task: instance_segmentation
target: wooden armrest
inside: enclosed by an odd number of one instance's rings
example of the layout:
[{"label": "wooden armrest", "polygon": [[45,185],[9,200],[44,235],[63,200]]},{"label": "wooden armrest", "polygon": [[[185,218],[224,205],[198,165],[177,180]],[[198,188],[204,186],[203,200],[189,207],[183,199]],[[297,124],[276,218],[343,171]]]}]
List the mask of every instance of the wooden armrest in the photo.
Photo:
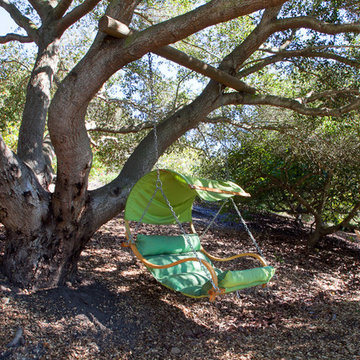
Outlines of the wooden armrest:
[{"label": "wooden armrest", "polygon": [[135,245],[136,244],[129,244],[129,246],[132,250],[136,257],[143,263],[147,266],[151,268],[158,269],[163,269],[175,266],[185,262],[192,261],[200,261],[206,267],[210,274],[213,282],[216,287],[218,287],[218,280],[217,275],[215,271],[211,265],[205,260],[201,259],[197,259],[196,257],[192,257],[183,259],[164,265],[159,265],[151,263],[151,262],[144,258]]},{"label": "wooden armrest", "polygon": [[204,248],[201,248],[201,252],[205,254],[209,259],[213,261],[217,261],[224,262],[229,261],[242,257],[251,257],[255,258],[260,261],[260,262],[263,266],[267,266],[267,264],[264,258],[263,259],[260,255],[253,253],[244,253],[235,255],[230,257],[224,258],[220,258],[213,256],[207,252],[206,252]]}]

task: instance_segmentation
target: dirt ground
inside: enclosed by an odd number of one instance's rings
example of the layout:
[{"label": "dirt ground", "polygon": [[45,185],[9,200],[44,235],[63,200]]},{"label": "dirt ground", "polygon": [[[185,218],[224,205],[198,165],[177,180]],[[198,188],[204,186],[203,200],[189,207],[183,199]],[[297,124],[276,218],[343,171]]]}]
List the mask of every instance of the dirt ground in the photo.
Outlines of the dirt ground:
[{"label": "dirt ground", "polygon": [[[292,219],[276,216],[256,216],[249,220],[249,225],[258,241],[266,258],[276,269],[276,276],[265,289],[255,288],[244,290],[239,295],[229,294],[212,303],[205,299],[198,300],[185,297],[160,286],[128,251],[119,245],[124,239],[124,228],[119,220],[110,221],[97,232],[83,253],[79,266],[80,282],[65,287],[29,294],[9,284],[4,276],[0,276],[0,359],[200,359],[226,359],[245,360],[252,359],[291,360],[295,359],[360,360],[360,243],[351,233],[340,233],[326,238],[314,252],[307,252],[305,244],[308,230],[295,227]],[[227,225],[210,229],[203,241],[204,247],[210,252],[219,256],[254,250],[252,243],[245,232]],[[237,260],[231,266],[238,269],[255,265]],[[4,235],[0,228],[0,255],[3,250]],[[200,233],[204,223],[200,217],[195,223]]]}]

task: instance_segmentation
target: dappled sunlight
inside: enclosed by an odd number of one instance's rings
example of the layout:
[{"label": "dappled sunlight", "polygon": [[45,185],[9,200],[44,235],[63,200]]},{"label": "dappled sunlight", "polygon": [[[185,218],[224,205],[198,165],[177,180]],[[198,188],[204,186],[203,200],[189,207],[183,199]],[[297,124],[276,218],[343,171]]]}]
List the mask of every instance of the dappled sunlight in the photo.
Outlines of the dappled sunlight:
[{"label": "dappled sunlight", "polygon": [[110,265],[107,266],[105,265],[101,267],[94,268],[94,271],[107,273],[108,272],[113,272],[118,270],[117,267],[118,266]]},{"label": "dappled sunlight", "polygon": [[130,279],[131,278],[135,278],[139,276],[139,271],[138,269],[136,270],[125,270],[120,272],[121,277],[122,276]]},{"label": "dappled sunlight", "polygon": [[115,290],[117,291],[115,292],[121,293],[125,293],[131,291],[131,286],[118,286]]},{"label": "dappled sunlight", "polygon": [[[213,303],[205,299],[191,299],[161,286],[121,243],[125,239],[118,220],[114,219],[100,229],[83,252],[79,263],[80,283],[68,287],[45,291],[30,295],[24,292],[17,292],[1,278],[3,296],[1,300],[3,327],[0,332],[4,344],[9,342],[18,327],[23,327],[27,342],[20,348],[24,351],[32,351],[39,356],[50,353],[52,358],[78,359],[109,359],[112,355],[119,359],[179,359],[190,360],[203,354],[204,358],[225,360],[292,359],[311,359],[330,358],[336,360],[350,359],[360,355],[356,345],[359,341],[358,323],[360,319],[359,308],[360,295],[358,266],[359,261],[357,245],[345,239],[338,243],[336,250],[324,244],[322,250],[309,254],[306,248],[306,233],[295,232],[291,237],[287,229],[291,224],[288,219],[283,219],[271,230],[266,227],[266,222],[258,224],[254,233],[269,263],[276,268],[276,277],[272,279],[266,288],[251,288],[225,296]],[[222,257],[245,251],[253,250],[246,235],[241,229],[215,226],[203,239],[203,246],[214,255]],[[256,261],[240,259],[230,264],[236,268],[257,266]],[[146,234],[156,232],[155,226],[143,226],[141,232]],[[175,233],[176,227],[164,228],[161,233]],[[194,224],[201,234],[204,225],[200,221]],[[281,221],[286,225],[282,234]]]},{"label": "dappled sunlight", "polygon": [[332,295],[334,295],[338,292],[344,291],[343,285],[343,281],[344,280],[340,279],[341,274],[340,273],[329,275],[331,274],[327,274],[321,273],[323,274],[317,274],[314,280],[315,283],[314,286],[319,289]]}]

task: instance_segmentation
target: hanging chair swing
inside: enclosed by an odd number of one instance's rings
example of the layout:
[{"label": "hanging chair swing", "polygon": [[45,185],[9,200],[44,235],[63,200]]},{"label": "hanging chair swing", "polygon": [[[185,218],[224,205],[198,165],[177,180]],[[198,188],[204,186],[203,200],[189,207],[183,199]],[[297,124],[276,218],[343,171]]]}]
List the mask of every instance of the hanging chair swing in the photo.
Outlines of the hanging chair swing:
[{"label": "hanging chair swing", "polygon": [[[236,195],[243,196],[250,196],[239,186],[229,181],[217,181],[186,176],[171,170],[158,169],[143,176],[133,187],[128,197],[124,214],[127,242],[122,245],[130,247],[134,254],[148,269],[158,282],[171,289],[193,298],[209,297],[210,301],[214,301],[216,296],[259,285],[265,286],[274,275],[275,269],[267,264],[263,257],[254,253],[246,253],[235,255],[225,259],[215,257],[206,252],[201,245],[199,236],[196,232],[192,222],[192,209],[194,200],[198,196],[205,201],[216,201],[225,200]],[[260,266],[255,268],[234,271],[228,270],[223,271],[215,267],[212,262],[219,261],[224,262],[233,260],[240,257],[252,257],[260,262]],[[141,224],[168,225],[177,223],[181,231],[181,235],[152,235],[136,234]],[[189,222],[192,233],[186,233],[182,225]],[[136,222],[135,231],[133,236],[130,226],[130,222]],[[248,229],[236,206],[238,213],[246,229]]]}]

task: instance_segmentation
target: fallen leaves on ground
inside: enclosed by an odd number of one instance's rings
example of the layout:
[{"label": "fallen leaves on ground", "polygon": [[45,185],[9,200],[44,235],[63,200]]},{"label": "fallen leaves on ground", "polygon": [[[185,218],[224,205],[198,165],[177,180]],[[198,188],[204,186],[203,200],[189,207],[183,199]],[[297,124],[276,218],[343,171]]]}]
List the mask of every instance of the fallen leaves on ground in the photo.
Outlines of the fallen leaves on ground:
[{"label": "fallen leaves on ground", "polygon": [[[253,288],[225,296],[213,303],[205,299],[191,299],[160,286],[130,252],[119,245],[124,239],[124,228],[119,219],[112,220],[97,232],[82,255],[79,265],[80,282],[56,289],[51,289],[31,294],[12,286],[5,277],[0,276],[0,359],[130,359],[187,359],[256,360],[260,359],[281,360],[305,359],[360,360],[360,276],[359,271],[360,247],[355,237],[342,233],[327,237],[316,252],[308,252],[306,245],[307,231],[296,227],[291,219],[266,215],[253,218],[249,225],[253,229],[266,258],[277,269],[276,276],[265,289]],[[210,252],[219,256],[227,256],[235,253],[253,251],[253,246],[246,234],[238,228],[214,226],[203,239],[203,246]],[[250,261],[237,260],[232,266],[237,269],[255,265]],[[5,241],[4,233],[0,231],[0,255]],[[154,227],[148,226],[140,230],[147,233],[154,231]],[[10,346],[17,333],[20,337],[14,347]],[[199,221],[197,225],[200,233],[204,223]]]}]

